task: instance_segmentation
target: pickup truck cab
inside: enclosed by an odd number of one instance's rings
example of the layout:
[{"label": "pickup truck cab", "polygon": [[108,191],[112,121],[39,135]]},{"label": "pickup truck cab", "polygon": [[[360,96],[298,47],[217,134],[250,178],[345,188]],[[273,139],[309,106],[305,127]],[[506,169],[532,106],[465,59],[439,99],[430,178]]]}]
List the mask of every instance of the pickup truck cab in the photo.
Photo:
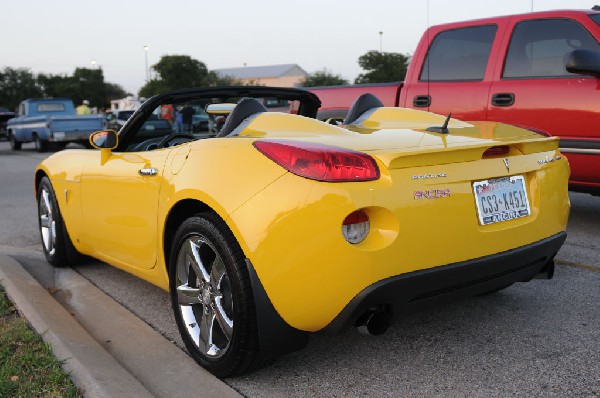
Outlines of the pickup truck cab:
[{"label": "pickup truck cab", "polygon": [[60,146],[64,146],[69,142],[78,142],[86,144],[91,133],[105,128],[105,118],[101,115],[76,115],[73,103],[70,99],[27,99],[20,103],[18,115],[7,122],[8,136],[13,150],[20,150],[22,143],[34,142],[39,152],[44,152],[48,149],[49,143],[56,143]]},{"label": "pickup truck cab", "polygon": [[[446,24],[432,27],[423,35],[410,63],[404,82],[384,85],[388,92],[382,100],[385,105],[419,109],[452,116],[462,120],[487,120],[513,124],[561,137],[560,150],[568,157],[571,167],[570,190],[600,194],[600,121],[600,13],[596,10],[559,10],[506,16]],[[331,87],[326,90],[310,89],[320,97],[323,104],[321,111],[344,108],[342,98],[350,95],[349,88],[337,90]],[[397,100],[393,104],[389,99],[395,96]],[[370,91],[369,87],[363,87],[363,92]]]}]

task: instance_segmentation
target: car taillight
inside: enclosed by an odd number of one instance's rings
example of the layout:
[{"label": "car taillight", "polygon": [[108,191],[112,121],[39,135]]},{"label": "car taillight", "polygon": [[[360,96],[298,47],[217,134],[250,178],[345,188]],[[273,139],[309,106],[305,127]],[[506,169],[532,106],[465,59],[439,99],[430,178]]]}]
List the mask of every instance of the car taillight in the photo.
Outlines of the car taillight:
[{"label": "car taillight", "polygon": [[347,216],[344,220],[342,224],[342,231],[343,235],[347,242],[352,244],[356,244],[361,242],[365,239],[369,232],[370,228],[370,223],[368,215],[362,210],[357,210]]},{"label": "car taillight", "polygon": [[495,146],[491,147],[484,151],[482,158],[488,157],[499,156],[505,155],[509,153],[509,146],[504,145],[502,146]]},{"label": "car taillight", "polygon": [[370,181],[378,179],[380,175],[376,162],[372,157],[364,153],[333,146],[312,143],[272,140],[254,141],[253,146],[266,156],[290,172],[303,177],[319,181],[332,182]]}]

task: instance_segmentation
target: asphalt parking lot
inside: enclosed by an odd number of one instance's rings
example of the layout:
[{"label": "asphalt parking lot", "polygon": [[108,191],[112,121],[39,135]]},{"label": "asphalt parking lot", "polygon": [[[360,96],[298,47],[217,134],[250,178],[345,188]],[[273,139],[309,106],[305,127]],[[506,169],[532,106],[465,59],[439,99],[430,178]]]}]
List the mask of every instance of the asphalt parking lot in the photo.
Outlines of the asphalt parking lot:
[{"label": "asphalt parking lot", "polygon": [[[572,193],[572,207],[568,241],[557,257],[557,269],[553,281],[537,280],[530,283],[515,285],[499,293],[450,304],[406,316],[381,337],[364,336],[351,329],[339,336],[315,334],[306,349],[282,358],[270,366],[243,377],[223,381],[246,397],[289,397],[436,396],[503,397],[507,396],[564,397],[600,397],[600,217],[600,197]],[[32,178],[35,165],[48,154],[37,154],[30,143],[20,152],[11,152],[7,141],[0,142],[0,253],[15,258],[35,272],[45,272],[39,241]],[[170,310],[167,293],[105,264],[96,262],[77,267],[77,271],[177,345],[180,341]]]}]

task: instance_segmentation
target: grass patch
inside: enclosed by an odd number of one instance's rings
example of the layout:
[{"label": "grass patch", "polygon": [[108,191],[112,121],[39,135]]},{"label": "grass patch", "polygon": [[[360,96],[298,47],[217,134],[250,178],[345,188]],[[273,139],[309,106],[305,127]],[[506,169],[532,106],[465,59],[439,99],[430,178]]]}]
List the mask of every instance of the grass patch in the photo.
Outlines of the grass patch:
[{"label": "grass patch", "polygon": [[62,369],[59,362],[52,353],[49,346],[33,331],[29,327],[24,319],[20,318],[15,308],[5,294],[4,290],[0,285],[0,397],[42,397],[47,398],[78,397],[82,396],[69,377]]}]

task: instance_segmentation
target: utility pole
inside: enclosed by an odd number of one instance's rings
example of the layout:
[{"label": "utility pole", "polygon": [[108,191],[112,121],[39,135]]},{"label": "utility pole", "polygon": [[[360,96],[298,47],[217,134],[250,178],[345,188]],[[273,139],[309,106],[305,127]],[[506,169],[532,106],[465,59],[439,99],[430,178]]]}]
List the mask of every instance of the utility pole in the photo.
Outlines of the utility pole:
[{"label": "utility pole", "polygon": [[145,57],[145,67],[146,79],[146,83],[149,82],[150,78],[148,66],[148,49],[149,49],[147,45],[146,45],[142,48],[144,49]]}]

